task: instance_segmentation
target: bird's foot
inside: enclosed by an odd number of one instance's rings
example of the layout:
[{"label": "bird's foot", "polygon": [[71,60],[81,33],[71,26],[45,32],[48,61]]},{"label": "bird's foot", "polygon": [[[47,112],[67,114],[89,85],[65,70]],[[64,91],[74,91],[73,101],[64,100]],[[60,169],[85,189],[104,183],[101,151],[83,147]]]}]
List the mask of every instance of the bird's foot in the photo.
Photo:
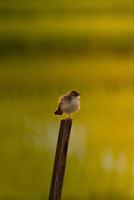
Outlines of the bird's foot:
[{"label": "bird's foot", "polygon": [[71,114],[67,114],[70,116],[66,119],[72,120]]}]

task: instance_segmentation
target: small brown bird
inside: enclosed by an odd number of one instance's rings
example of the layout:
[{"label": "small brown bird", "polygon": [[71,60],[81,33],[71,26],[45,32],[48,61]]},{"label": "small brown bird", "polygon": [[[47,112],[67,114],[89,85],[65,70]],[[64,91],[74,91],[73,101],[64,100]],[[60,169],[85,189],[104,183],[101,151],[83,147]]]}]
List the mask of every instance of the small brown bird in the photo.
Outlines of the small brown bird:
[{"label": "small brown bird", "polygon": [[58,109],[53,113],[56,115],[62,115],[64,113],[69,115],[69,118],[71,118],[71,113],[78,111],[80,108],[80,94],[76,91],[71,91],[66,94],[60,97],[59,100]]}]

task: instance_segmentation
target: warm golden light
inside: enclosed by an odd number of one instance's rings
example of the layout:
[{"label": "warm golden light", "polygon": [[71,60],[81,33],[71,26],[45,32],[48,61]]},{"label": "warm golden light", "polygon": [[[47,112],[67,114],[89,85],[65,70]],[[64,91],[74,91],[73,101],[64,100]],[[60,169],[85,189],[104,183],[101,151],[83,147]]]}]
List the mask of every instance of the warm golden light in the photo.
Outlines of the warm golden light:
[{"label": "warm golden light", "polygon": [[53,1],[32,0],[28,1],[24,0],[19,2],[15,0],[12,1],[0,2],[0,114],[0,131],[1,135],[0,146],[1,161],[0,168],[0,199],[23,199],[27,200],[32,199],[48,199],[49,189],[57,138],[59,122],[61,118],[56,117],[52,115],[57,105],[57,98],[62,94],[70,90],[75,89],[82,93],[81,98],[81,108],[79,112],[74,114],[73,127],[70,140],[69,152],[63,194],[63,200],[79,200],[100,199],[104,200],[125,199],[134,199],[134,100],[134,16],[133,12],[134,8],[134,3],[130,0],[118,1],[114,0],[108,1],[104,0],[94,1],[57,0]]}]

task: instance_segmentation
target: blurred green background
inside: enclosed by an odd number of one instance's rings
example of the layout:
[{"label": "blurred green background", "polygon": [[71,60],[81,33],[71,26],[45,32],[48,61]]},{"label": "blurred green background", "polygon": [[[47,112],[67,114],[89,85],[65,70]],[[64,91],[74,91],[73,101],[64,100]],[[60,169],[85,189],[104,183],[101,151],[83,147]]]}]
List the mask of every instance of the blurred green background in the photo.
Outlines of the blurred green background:
[{"label": "blurred green background", "polygon": [[82,94],[81,99],[81,108],[80,112],[74,115],[73,127],[70,140],[67,166],[63,191],[63,200],[125,200],[134,199],[134,83],[134,1],[130,0],[82,0],[51,0],[47,1],[39,0],[24,0],[22,1],[12,0],[0,1],[0,138],[0,200],[47,200],[48,198],[55,151],[60,120],[62,118],[53,116],[52,112],[56,109],[58,96],[71,89],[76,89]]}]

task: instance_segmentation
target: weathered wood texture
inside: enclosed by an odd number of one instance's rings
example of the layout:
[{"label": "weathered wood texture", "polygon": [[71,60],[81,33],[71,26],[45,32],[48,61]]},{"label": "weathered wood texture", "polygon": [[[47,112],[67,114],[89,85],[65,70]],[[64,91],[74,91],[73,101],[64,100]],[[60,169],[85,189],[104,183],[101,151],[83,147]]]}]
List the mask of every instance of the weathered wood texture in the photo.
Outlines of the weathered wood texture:
[{"label": "weathered wood texture", "polygon": [[64,178],[64,174],[66,165],[67,153],[69,140],[72,123],[72,119],[64,119],[66,120],[61,120],[60,128],[59,133],[58,139],[56,152],[54,165],[52,177],[51,184],[50,192],[49,196],[49,200],[59,200],[61,199],[62,189],[63,182]]}]

